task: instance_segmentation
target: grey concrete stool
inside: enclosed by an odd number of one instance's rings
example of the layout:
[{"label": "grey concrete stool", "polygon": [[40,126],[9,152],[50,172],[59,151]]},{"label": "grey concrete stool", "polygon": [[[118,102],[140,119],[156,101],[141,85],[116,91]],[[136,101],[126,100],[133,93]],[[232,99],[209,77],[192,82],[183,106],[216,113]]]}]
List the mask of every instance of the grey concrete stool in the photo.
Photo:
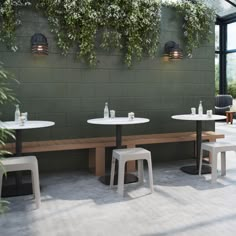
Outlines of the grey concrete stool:
[{"label": "grey concrete stool", "polygon": [[[33,192],[36,202],[36,207],[39,208],[41,203],[40,196],[39,176],[38,169],[38,165],[37,158],[34,156],[23,156],[21,157],[13,157],[1,159],[1,162],[5,171],[6,172],[19,171],[30,170],[32,175],[32,182]],[[0,196],[1,198],[2,184],[2,179],[4,172],[2,168],[0,168]]]},{"label": "grey concrete stool", "polygon": [[221,176],[225,176],[226,174],[226,157],[225,152],[228,151],[236,151],[236,145],[235,143],[231,143],[222,141],[220,142],[210,142],[202,143],[201,147],[201,151],[199,167],[199,175],[201,175],[202,162],[203,156],[203,151],[205,150],[211,152],[212,156],[212,161],[211,168],[212,166],[211,175],[211,182],[214,183],[216,182],[217,176],[217,156],[220,151],[221,155]]},{"label": "grey concrete stool", "polygon": [[143,160],[146,160],[148,164],[149,179],[149,183],[151,192],[153,192],[153,181],[152,166],[151,155],[150,151],[147,150],[142,148],[129,148],[125,149],[114,149],[113,152],[112,157],[111,174],[110,183],[110,187],[113,187],[114,183],[114,178],[116,161],[117,159],[119,163],[118,167],[118,188],[117,192],[121,195],[123,196],[124,194],[124,185],[125,167],[125,163],[128,161],[133,161],[137,160],[138,162],[138,178],[140,183],[143,183],[144,174],[143,171]]}]

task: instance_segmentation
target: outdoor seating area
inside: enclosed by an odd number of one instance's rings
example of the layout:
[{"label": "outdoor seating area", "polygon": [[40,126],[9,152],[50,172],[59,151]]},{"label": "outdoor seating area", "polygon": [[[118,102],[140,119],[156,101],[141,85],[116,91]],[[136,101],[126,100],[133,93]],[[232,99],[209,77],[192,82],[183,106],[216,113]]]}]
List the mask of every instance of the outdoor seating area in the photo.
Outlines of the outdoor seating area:
[{"label": "outdoor seating area", "polygon": [[236,107],[236,0],[135,0],[131,1],[81,0],[56,1],[52,0],[2,0],[0,4],[0,236],[78,236],[146,236],[223,235],[230,236],[235,234],[236,212],[236,123],[235,119]]},{"label": "outdoor seating area", "polygon": [[[115,235],[184,235],[188,234],[195,235],[205,234],[226,235],[233,235],[235,218],[235,199],[236,163],[234,151],[228,151],[227,156],[227,167],[226,176],[222,177],[219,174],[216,184],[211,184],[211,174],[199,176],[189,175],[186,179],[186,174],[178,169],[182,166],[195,163],[191,161],[183,161],[159,163],[153,163],[153,174],[154,192],[150,194],[147,169],[145,168],[144,176],[145,178],[144,185],[132,185],[125,188],[124,198],[117,194],[116,190],[102,184],[98,184],[97,178],[86,171],[74,171],[55,173],[40,173],[41,195],[41,206],[39,210],[35,210],[35,203],[31,195],[10,198],[12,210],[0,218],[2,235],[12,235],[23,231],[22,235],[58,235],[62,234],[71,235],[105,235],[110,232]],[[235,142],[235,125],[231,126],[220,123],[216,127],[216,132],[225,132],[227,140]],[[220,169],[220,159],[218,159],[218,169]]]}]

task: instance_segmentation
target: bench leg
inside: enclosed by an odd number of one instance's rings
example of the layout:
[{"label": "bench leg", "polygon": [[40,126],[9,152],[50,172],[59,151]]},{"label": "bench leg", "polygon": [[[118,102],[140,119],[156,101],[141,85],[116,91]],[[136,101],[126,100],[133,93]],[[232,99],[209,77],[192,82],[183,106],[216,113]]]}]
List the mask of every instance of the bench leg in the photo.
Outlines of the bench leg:
[{"label": "bench leg", "polygon": [[89,169],[93,171],[94,172],[96,176],[101,176],[105,175],[105,147],[98,147],[100,148],[93,149],[89,149]]},{"label": "bench leg", "polygon": [[93,173],[94,173],[95,167],[95,149],[89,149],[89,171]]},{"label": "bench leg", "polygon": [[[135,172],[137,169],[136,165],[136,161],[128,161],[126,165],[127,170],[128,174],[130,172]],[[129,144],[128,143],[127,148],[135,148],[136,147],[135,144]]]}]

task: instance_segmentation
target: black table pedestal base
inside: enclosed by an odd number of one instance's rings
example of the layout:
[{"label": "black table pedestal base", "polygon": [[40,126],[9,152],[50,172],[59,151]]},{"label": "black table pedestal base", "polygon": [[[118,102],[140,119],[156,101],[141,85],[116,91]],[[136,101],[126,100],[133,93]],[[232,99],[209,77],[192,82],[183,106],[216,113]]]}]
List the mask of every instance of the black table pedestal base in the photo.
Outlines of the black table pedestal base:
[{"label": "black table pedestal base", "polygon": [[[195,166],[185,166],[180,168],[180,170],[188,174],[194,175],[198,175],[199,170],[198,170],[197,166],[193,165]],[[202,165],[202,169],[201,174],[207,174],[211,173],[211,167],[207,165]]]},{"label": "black table pedestal base", "polygon": [[[131,183],[138,182],[138,177],[132,174],[127,174],[126,173],[125,178],[124,180],[125,184]],[[99,177],[99,181],[106,185],[110,185],[110,175],[107,175]],[[115,174],[114,179],[114,185],[117,185],[118,180],[118,176],[119,175]]]},{"label": "black table pedestal base", "polygon": [[3,186],[2,191],[2,197],[12,197],[17,196],[28,195],[32,194],[32,183],[25,183],[21,185],[20,184],[20,188],[17,188],[16,185],[9,185]]}]

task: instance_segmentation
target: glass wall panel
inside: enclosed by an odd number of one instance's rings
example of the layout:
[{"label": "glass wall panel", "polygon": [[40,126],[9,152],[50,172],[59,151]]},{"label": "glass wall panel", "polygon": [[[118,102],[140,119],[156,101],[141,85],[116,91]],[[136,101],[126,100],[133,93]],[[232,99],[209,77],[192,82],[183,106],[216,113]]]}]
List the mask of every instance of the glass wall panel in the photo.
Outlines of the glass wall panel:
[{"label": "glass wall panel", "polygon": [[215,25],[215,51],[219,51],[219,25]]},{"label": "glass wall panel", "polygon": [[229,50],[236,49],[236,22],[232,23],[227,25],[227,50]]},{"label": "glass wall panel", "polygon": [[219,54],[215,54],[215,93],[218,94],[219,94],[219,76],[220,78],[219,69]]},{"label": "glass wall panel", "polygon": [[231,94],[235,99],[236,97],[236,53],[231,53],[227,54],[227,77],[228,93]]}]

